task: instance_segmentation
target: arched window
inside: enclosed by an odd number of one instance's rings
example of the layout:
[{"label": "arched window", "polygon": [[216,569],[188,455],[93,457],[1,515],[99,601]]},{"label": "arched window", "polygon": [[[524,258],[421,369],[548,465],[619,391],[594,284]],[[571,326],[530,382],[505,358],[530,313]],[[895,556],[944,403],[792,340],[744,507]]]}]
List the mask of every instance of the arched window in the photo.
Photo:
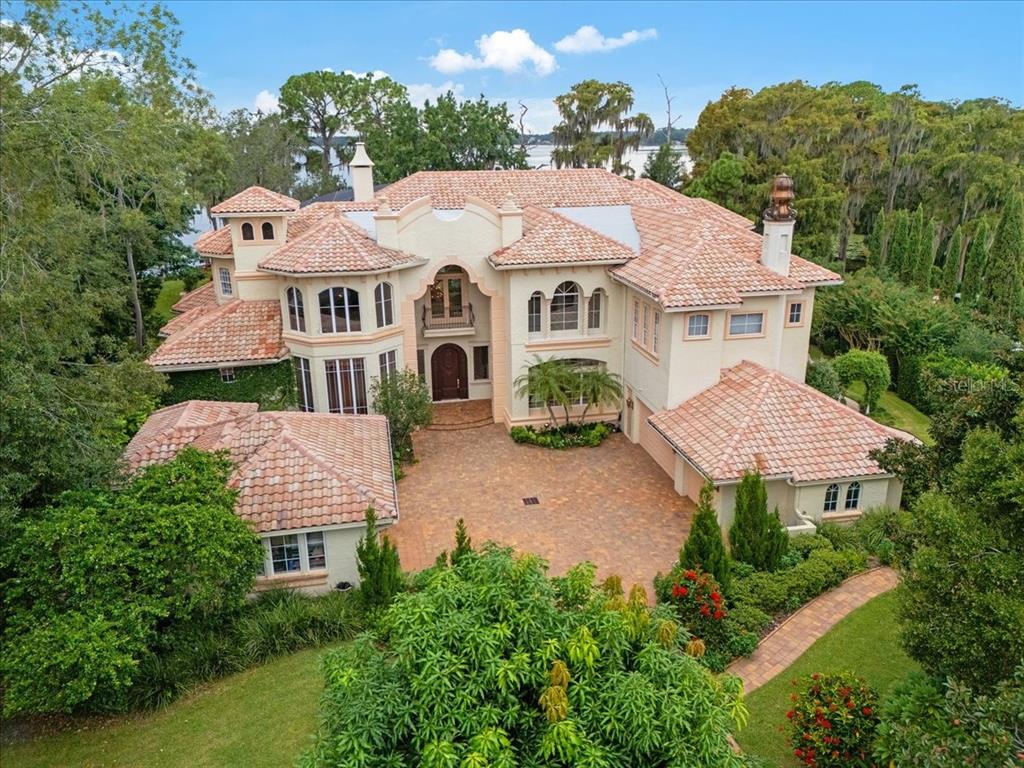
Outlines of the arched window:
[{"label": "arched window", "polygon": [[856,481],[851,483],[847,490],[844,506],[845,510],[854,510],[858,509],[859,505],[861,486],[859,482]]},{"label": "arched window", "polygon": [[589,300],[587,311],[587,328],[591,330],[598,330],[602,328],[602,315],[605,295],[603,289],[598,289],[594,291]]},{"label": "arched window", "polygon": [[254,240],[254,230],[252,224],[248,222],[244,222],[241,226],[241,236],[244,241],[250,241]]},{"label": "arched window", "polygon": [[303,297],[301,291],[295,287],[289,287],[286,293],[288,308],[290,329],[295,331],[306,332]]},{"label": "arched window", "polygon": [[263,222],[261,226],[261,234],[263,240],[274,240],[275,238],[274,225],[270,222]]},{"label": "arched window", "polygon": [[542,329],[542,308],[543,298],[541,292],[534,292],[531,296],[528,302],[528,333],[540,333]]},{"label": "arched window", "polygon": [[387,282],[382,282],[377,285],[374,293],[375,297],[376,319],[377,327],[380,328],[392,325],[394,323],[393,300],[393,292],[392,285]]},{"label": "arched window", "polygon": [[836,484],[830,484],[826,490],[823,508],[823,512],[827,513],[836,511],[838,502],[839,490],[839,486]]},{"label": "arched window", "polygon": [[567,281],[562,283],[556,288],[552,299],[550,313],[550,331],[576,330],[579,328],[580,299],[581,294],[579,286],[575,282]]},{"label": "arched window", "polygon": [[321,328],[323,333],[356,332],[361,330],[358,292],[350,288],[337,287],[324,290],[319,295],[319,300],[321,319]]}]

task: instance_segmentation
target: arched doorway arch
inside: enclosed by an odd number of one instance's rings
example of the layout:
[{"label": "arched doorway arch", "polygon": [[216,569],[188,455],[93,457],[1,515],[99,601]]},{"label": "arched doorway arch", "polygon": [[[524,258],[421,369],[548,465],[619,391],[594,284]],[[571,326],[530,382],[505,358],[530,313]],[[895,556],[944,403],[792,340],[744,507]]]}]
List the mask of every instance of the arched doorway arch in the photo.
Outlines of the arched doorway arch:
[{"label": "arched doorway arch", "polygon": [[460,399],[468,399],[469,395],[468,366],[467,354],[461,346],[451,343],[446,343],[435,349],[431,357],[431,373],[432,395],[434,401]]}]

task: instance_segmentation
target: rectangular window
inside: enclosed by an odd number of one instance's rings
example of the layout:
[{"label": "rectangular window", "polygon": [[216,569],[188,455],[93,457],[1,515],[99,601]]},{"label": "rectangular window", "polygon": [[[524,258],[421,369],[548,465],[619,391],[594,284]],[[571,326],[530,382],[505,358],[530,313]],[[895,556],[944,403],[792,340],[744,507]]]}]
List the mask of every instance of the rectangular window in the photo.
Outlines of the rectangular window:
[{"label": "rectangular window", "polygon": [[421,381],[426,381],[425,370],[425,350],[421,349],[417,349],[417,372]]},{"label": "rectangular window", "polygon": [[639,328],[640,308],[640,304],[639,300],[634,300],[633,305],[633,312],[631,338],[634,340],[639,340]]},{"label": "rectangular window", "polygon": [[644,302],[643,307],[642,331],[641,336],[641,345],[647,347],[649,343],[650,333],[650,306]]},{"label": "rectangular window", "polygon": [[710,315],[706,314],[697,314],[688,316],[687,323],[687,338],[701,338],[708,337],[710,332]]},{"label": "rectangular window", "polygon": [[656,356],[659,351],[661,316],[661,312],[657,310],[653,310],[653,329],[651,350]]},{"label": "rectangular window", "polygon": [[314,405],[312,389],[312,381],[310,361],[306,358],[296,357],[295,359],[296,382],[297,386],[299,410],[303,412],[314,412]]},{"label": "rectangular window", "polygon": [[803,305],[802,302],[793,302],[789,304],[788,317],[788,325],[799,325],[802,321],[802,309]]},{"label": "rectangular window", "polygon": [[588,320],[587,327],[592,330],[601,328],[602,306],[601,307],[602,293],[600,290],[595,290],[589,299],[588,308]]},{"label": "rectangular window", "polygon": [[324,361],[325,365],[329,413],[363,414],[368,413],[364,359],[359,357]]},{"label": "rectangular window", "polygon": [[489,347],[485,346],[475,346],[473,349],[473,360],[474,380],[486,380],[490,378],[489,373]]},{"label": "rectangular window", "polygon": [[301,570],[299,543],[297,534],[271,537],[270,542],[272,569],[274,574],[297,572]]},{"label": "rectangular window", "polygon": [[232,383],[236,380],[235,377],[235,372],[234,368],[223,368],[219,369],[220,377],[223,383]]},{"label": "rectangular window", "polygon": [[763,332],[764,313],[741,313],[730,315],[729,322],[729,336],[759,335]]},{"label": "rectangular window", "polygon": [[397,357],[395,349],[379,354],[379,361],[380,375],[381,379],[387,378],[397,372]]},{"label": "rectangular window", "polygon": [[357,332],[361,331],[361,325],[358,292],[349,288],[337,287],[323,290],[319,296],[321,316],[321,328],[323,333]]},{"label": "rectangular window", "polygon": [[392,325],[394,323],[393,302],[393,290],[390,283],[385,282],[377,285],[375,289],[375,300],[376,318],[377,326],[380,328]]},{"label": "rectangular window", "polygon": [[221,267],[219,270],[219,274],[220,286],[222,295],[227,296],[233,295],[233,290],[230,272],[227,268]]},{"label": "rectangular window", "polygon": [[326,568],[326,552],[324,534],[321,530],[321,532],[312,532],[305,534],[308,567],[310,570]]},{"label": "rectangular window", "polygon": [[528,333],[540,333],[542,328],[542,298],[540,293],[534,293],[530,298],[528,304]]}]

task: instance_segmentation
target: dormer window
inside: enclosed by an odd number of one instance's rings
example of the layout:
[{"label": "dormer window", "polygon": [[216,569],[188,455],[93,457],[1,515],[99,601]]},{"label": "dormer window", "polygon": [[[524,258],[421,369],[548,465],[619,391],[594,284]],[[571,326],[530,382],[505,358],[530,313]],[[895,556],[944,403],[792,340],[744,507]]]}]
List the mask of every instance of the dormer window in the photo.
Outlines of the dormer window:
[{"label": "dormer window", "polygon": [[241,226],[241,236],[243,241],[254,241],[254,230],[253,225],[249,222],[244,222]]},{"label": "dormer window", "polygon": [[275,233],[273,224],[270,222],[263,222],[261,226],[261,234],[263,240],[271,240],[271,241],[275,239]]}]

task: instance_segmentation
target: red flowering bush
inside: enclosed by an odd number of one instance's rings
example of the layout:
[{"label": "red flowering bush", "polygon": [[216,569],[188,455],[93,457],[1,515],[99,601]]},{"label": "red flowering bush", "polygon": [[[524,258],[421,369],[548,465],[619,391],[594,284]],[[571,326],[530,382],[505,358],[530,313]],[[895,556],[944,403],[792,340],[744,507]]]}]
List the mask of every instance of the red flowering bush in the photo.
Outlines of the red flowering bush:
[{"label": "red flowering bush", "polygon": [[877,695],[863,680],[847,672],[827,675],[816,674],[792,683],[797,690],[791,695],[792,707],[787,713],[790,745],[796,758],[810,768],[829,768],[833,766],[869,768],[875,765],[872,759],[872,745],[879,719],[877,713]]}]

